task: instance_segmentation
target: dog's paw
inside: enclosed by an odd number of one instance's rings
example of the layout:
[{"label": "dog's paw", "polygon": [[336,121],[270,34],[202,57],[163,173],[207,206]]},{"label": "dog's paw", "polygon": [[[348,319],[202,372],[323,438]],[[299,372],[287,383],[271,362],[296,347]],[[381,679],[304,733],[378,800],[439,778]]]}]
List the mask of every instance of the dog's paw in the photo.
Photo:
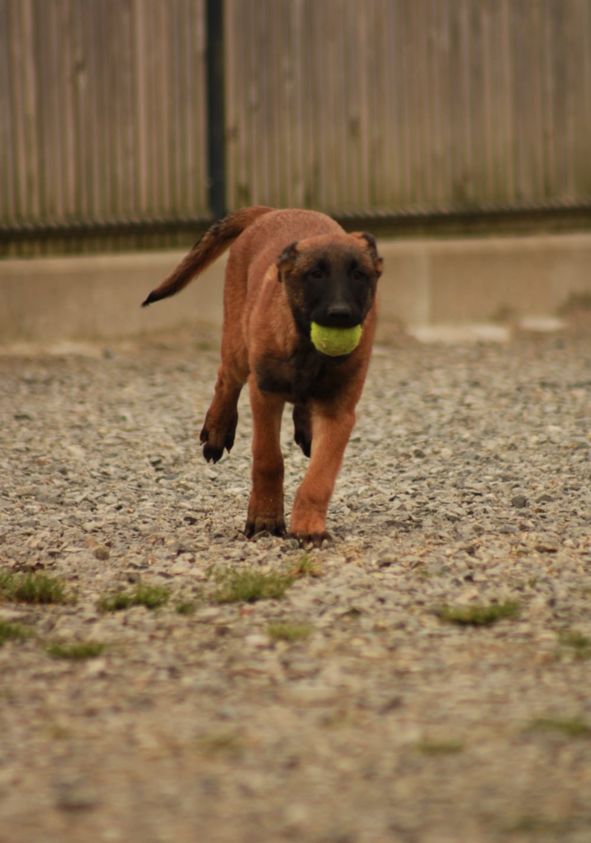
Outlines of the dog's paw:
[{"label": "dog's paw", "polygon": [[291,532],[288,534],[290,538],[295,538],[302,547],[312,547],[319,548],[325,544],[330,542],[332,538],[328,532],[324,531],[325,532],[313,533],[299,533]]},{"label": "dog's paw", "polygon": [[207,444],[205,444],[202,449],[203,455],[206,461],[216,463],[220,460],[223,454],[224,448],[216,448]]},{"label": "dog's paw", "polygon": [[253,519],[248,519],[246,523],[244,532],[246,537],[250,539],[256,535],[264,532],[274,536],[285,537],[286,533],[286,525],[283,517],[265,516],[257,516]]},{"label": "dog's paw", "polygon": [[200,433],[200,441],[203,445],[203,455],[206,461],[217,463],[222,457],[224,450],[230,452],[234,444],[237,421],[237,414],[235,418],[223,431],[209,425],[207,419]]}]

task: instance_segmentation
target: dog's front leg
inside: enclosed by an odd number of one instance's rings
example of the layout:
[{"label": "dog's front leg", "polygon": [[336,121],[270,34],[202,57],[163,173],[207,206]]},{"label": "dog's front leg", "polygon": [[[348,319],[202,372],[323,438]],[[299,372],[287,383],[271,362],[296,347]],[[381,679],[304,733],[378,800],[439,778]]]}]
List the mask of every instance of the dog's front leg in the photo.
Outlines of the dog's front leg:
[{"label": "dog's front leg", "polygon": [[355,411],[338,408],[328,408],[316,405],[312,411],[312,444],[311,461],[303,481],[296,495],[291,520],[290,534],[301,541],[319,544],[327,537],[326,528],[326,513],[347,444],[355,422]]},{"label": "dog's front leg", "polygon": [[252,450],[253,454],[252,485],[245,531],[248,538],[259,532],[267,531],[275,535],[285,535],[285,527],[283,504],[283,484],[284,470],[280,442],[281,419],[285,401],[281,397],[260,391],[254,376],[250,376],[249,385],[253,422],[253,435]]}]

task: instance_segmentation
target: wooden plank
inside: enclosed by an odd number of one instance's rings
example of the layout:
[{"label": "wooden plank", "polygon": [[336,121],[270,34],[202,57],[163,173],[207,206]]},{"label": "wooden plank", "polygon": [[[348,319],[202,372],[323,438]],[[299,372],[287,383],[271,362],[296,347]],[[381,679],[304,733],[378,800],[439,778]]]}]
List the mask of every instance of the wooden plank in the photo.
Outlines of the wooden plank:
[{"label": "wooden plank", "polygon": [[14,208],[15,190],[14,175],[15,171],[13,143],[13,122],[10,118],[13,112],[10,94],[11,86],[9,36],[9,9],[8,0],[0,0],[0,114],[5,115],[0,122],[0,224],[7,224],[14,219]]},{"label": "wooden plank", "polygon": [[[566,199],[573,202],[582,195],[579,162],[589,157],[589,136],[585,134],[585,116],[590,106],[585,98],[589,90],[586,80],[586,70],[588,69],[589,57],[585,55],[585,48],[589,33],[587,12],[580,0],[570,0],[563,12],[565,18],[566,92],[565,110],[566,114],[565,134],[567,170]],[[590,3],[586,1],[587,10]]]},{"label": "wooden plank", "polygon": [[305,183],[303,169],[304,147],[303,126],[304,74],[305,70],[303,45],[304,9],[304,0],[293,0],[290,6],[291,16],[291,37],[289,42],[291,65],[290,71],[292,75],[292,96],[290,102],[289,129],[292,163],[289,204],[298,208],[305,204]]},{"label": "wooden plank", "polygon": [[429,77],[429,88],[431,92],[432,108],[432,156],[433,160],[432,199],[433,207],[438,210],[444,210],[449,200],[451,179],[450,172],[450,157],[448,151],[451,145],[451,128],[449,114],[449,102],[451,97],[449,67],[449,20],[447,1],[431,0],[430,24],[431,65]]},{"label": "wooden plank", "polygon": [[13,119],[13,144],[14,188],[13,208],[15,221],[21,222],[31,218],[31,211],[27,199],[32,189],[32,172],[27,178],[27,170],[31,165],[26,156],[26,110],[23,106],[26,100],[27,78],[26,62],[30,51],[30,33],[26,25],[26,19],[30,14],[30,1],[18,5],[11,3],[9,20],[10,78],[9,82],[12,106],[11,111]]},{"label": "wooden plank", "polygon": [[225,70],[226,124],[227,135],[226,150],[227,181],[226,186],[226,203],[229,209],[235,209],[240,202],[238,196],[244,168],[244,163],[241,155],[244,127],[241,119],[240,108],[244,96],[241,83],[245,76],[241,73],[242,63],[239,54],[239,44],[235,38],[235,22],[240,13],[241,5],[234,0],[226,0],[224,20],[224,39],[226,46]]},{"label": "wooden plank", "polygon": [[580,124],[576,137],[577,143],[575,168],[575,182],[577,186],[577,198],[582,200],[591,199],[591,158],[589,151],[591,140],[591,4],[586,0],[579,0],[580,26],[579,24],[581,59],[580,73],[581,77],[581,87],[579,93],[578,104],[580,119]]},{"label": "wooden plank", "polygon": [[403,207],[407,166],[406,165],[405,130],[404,63],[403,48],[404,30],[402,17],[403,13],[402,0],[395,0],[392,4],[391,42],[389,46],[387,67],[389,82],[389,94],[388,98],[391,104],[390,110],[386,113],[390,120],[388,133],[391,140],[391,191],[388,198],[393,207]]}]

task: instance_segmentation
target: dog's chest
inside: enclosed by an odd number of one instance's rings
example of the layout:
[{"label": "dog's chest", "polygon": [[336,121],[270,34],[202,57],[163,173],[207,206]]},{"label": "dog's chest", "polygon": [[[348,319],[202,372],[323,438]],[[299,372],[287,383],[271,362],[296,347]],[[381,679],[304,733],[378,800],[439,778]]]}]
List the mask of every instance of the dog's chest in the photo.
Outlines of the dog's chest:
[{"label": "dog's chest", "polygon": [[256,366],[257,385],[261,391],[283,395],[287,401],[294,403],[304,403],[309,400],[329,400],[336,395],[343,385],[343,361],[326,357],[312,349],[300,350],[287,360],[270,357],[263,357]]}]

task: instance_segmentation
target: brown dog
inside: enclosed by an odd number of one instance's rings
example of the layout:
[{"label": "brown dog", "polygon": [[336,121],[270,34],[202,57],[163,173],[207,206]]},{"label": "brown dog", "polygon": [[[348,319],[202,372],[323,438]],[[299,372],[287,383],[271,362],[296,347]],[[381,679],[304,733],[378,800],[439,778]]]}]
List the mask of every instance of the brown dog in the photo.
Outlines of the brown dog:
[{"label": "brown dog", "polygon": [[[237,403],[243,385],[248,380],[253,419],[253,470],[245,535],[250,537],[261,530],[284,536],[283,487],[283,461],[280,445],[280,427],[285,401],[294,403],[295,441],[312,460],[295,498],[289,532],[301,541],[321,542],[326,535],[325,522],[328,505],[355,419],[355,407],[360,398],[370,358],[376,318],[375,293],[382,266],[373,236],[363,233],[347,234],[334,220],[318,212],[257,206],[237,211],[213,224],[173,272],[145,299],[144,306],[178,292],[234,242],[230,252],[226,271],[221,359],[214,396],[200,436],[206,460],[218,461],[233,444],[238,417]],[[351,353],[331,357],[315,349],[310,337],[311,323],[346,329],[362,323],[361,341]]]}]

